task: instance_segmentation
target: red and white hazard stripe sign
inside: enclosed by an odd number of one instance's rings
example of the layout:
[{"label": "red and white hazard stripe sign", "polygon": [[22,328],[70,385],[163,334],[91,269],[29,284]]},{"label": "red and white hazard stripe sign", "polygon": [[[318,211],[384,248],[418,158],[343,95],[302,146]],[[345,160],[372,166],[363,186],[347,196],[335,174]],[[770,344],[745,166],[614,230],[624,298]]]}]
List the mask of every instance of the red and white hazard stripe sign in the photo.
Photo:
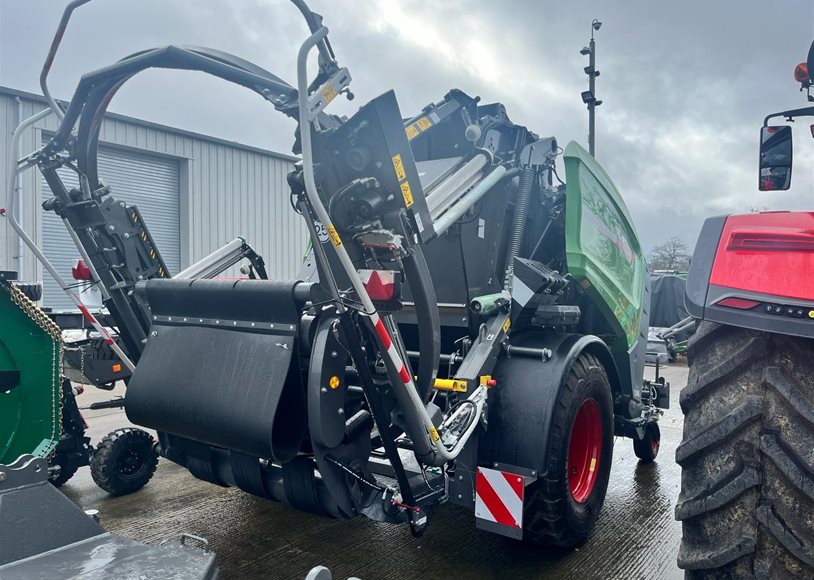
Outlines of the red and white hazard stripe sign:
[{"label": "red and white hazard stripe sign", "polygon": [[475,513],[477,518],[516,528],[522,528],[524,488],[524,476],[498,470],[479,467],[477,471]]}]

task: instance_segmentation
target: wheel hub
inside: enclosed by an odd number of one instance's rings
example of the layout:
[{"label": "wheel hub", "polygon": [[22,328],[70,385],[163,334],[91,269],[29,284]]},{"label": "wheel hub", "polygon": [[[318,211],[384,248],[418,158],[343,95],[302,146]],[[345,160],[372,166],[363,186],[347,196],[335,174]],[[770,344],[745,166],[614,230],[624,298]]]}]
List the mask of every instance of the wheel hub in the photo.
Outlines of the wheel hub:
[{"label": "wheel hub", "polygon": [[602,449],[602,419],[599,404],[593,399],[586,399],[578,410],[572,427],[569,444],[567,461],[568,471],[568,481],[571,494],[574,500],[581,503],[586,501],[590,496],[594,488],[598,472]]}]

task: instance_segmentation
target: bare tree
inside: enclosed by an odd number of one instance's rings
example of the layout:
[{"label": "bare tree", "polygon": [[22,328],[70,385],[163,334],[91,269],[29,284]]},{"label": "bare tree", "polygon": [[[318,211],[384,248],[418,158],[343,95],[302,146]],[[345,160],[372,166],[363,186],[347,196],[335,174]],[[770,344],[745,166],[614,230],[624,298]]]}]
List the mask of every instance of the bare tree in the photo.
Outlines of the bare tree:
[{"label": "bare tree", "polygon": [[655,247],[648,255],[647,260],[650,270],[664,270],[687,271],[691,255],[688,246],[684,241],[677,237],[674,237]]}]

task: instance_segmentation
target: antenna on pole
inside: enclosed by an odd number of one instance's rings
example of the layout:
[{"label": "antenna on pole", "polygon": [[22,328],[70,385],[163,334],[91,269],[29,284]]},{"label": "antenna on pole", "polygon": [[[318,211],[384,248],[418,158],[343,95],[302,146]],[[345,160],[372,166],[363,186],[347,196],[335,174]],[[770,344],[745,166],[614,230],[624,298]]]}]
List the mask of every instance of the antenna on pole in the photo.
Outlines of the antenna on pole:
[{"label": "antenna on pole", "polygon": [[591,34],[589,45],[580,49],[580,55],[589,55],[589,65],[583,69],[588,78],[588,90],[581,93],[582,102],[587,105],[589,116],[588,143],[589,153],[595,157],[595,109],[602,104],[602,101],[596,99],[595,85],[595,80],[600,74],[596,67],[596,46],[594,33],[600,29],[602,24],[599,20],[594,19],[591,24]]}]

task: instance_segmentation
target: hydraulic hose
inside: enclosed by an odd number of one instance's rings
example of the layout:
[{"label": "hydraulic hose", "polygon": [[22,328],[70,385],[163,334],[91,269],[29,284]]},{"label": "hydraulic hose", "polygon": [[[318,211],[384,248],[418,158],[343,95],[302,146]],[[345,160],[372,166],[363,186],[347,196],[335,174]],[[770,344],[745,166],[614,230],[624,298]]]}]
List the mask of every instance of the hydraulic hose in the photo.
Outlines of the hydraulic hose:
[{"label": "hydraulic hose", "polygon": [[533,169],[527,167],[522,170],[519,180],[519,185],[515,203],[515,208],[506,259],[506,272],[504,282],[504,289],[510,290],[511,280],[513,269],[513,259],[519,255],[520,249],[524,240],[526,222],[535,173]]},{"label": "hydraulic hose", "polygon": [[418,363],[416,387],[424,402],[428,401],[430,395],[437,376],[440,360],[440,318],[434,286],[431,280],[431,275],[424,254],[420,247],[416,247],[402,262],[415,306],[420,354]]}]

